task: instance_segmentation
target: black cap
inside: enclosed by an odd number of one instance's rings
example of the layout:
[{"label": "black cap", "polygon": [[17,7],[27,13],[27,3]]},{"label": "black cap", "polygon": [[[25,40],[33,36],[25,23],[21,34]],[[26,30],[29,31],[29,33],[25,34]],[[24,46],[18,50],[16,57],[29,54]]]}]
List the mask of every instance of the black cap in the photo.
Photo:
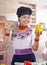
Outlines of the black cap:
[{"label": "black cap", "polygon": [[26,14],[31,15],[32,14],[32,10],[31,9],[27,7],[22,6],[18,8],[17,11],[17,16],[19,17]]}]

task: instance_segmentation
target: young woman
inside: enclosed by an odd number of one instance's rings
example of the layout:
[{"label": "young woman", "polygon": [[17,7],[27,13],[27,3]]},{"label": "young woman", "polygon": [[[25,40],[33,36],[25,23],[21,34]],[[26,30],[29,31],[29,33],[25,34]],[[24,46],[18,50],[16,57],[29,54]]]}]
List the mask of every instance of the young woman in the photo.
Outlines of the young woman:
[{"label": "young woman", "polygon": [[10,41],[13,40],[13,45],[15,50],[15,54],[13,56],[12,60],[11,65],[14,65],[15,62],[22,62],[27,61],[36,62],[36,59],[34,54],[33,51],[34,49],[36,51],[38,49],[39,43],[38,44],[39,40],[39,36],[41,35],[39,35],[36,33],[35,33],[35,38],[33,40],[33,37],[34,35],[32,34],[33,32],[32,28],[31,28],[28,26],[30,22],[30,17],[32,13],[32,10],[30,8],[21,6],[21,8],[20,6],[17,10],[18,21],[19,25],[14,29],[10,32],[10,36],[9,39]]}]

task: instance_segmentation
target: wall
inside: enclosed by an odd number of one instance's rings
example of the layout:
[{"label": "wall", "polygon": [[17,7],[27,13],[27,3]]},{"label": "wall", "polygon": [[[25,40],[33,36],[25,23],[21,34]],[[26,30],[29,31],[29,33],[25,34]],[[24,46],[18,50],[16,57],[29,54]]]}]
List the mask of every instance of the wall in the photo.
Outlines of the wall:
[{"label": "wall", "polygon": [[[36,10],[36,23],[37,23],[41,22],[44,23],[46,29],[47,27],[47,9],[44,9],[40,10]],[[44,40],[42,41],[46,41],[47,35],[47,31],[44,31],[41,37],[43,39],[40,41]],[[42,43],[42,45],[43,45],[43,44]]]},{"label": "wall", "polygon": [[16,13],[11,13],[6,15],[7,20],[15,21],[19,21],[18,20]]},{"label": "wall", "polygon": [[44,22],[45,24],[46,29],[47,27],[47,9],[44,9],[40,10],[36,10],[36,20],[37,24],[39,22]]}]

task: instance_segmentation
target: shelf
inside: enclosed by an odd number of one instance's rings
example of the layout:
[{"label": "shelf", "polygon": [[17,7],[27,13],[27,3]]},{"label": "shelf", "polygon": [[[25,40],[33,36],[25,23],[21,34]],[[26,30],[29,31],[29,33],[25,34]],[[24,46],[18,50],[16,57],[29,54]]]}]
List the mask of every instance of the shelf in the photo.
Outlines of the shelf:
[{"label": "shelf", "polygon": [[47,31],[47,28],[43,28],[43,31]]},{"label": "shelf", "polygon": [[35,23],[34,25],[30,25],[31,28],[35,28]]},{"label": "shelf", "polygon": [[31,18],[36,18],[36,16],[32,16],[31,14]]},{"label": "shelf", "polygon": [[5,50],[2,50],[1,49],[0,54],[7,52],[9,51]]},{"label": "shelf", "polygon": [[33,20],[30,22],[35,23],[36,23],[36,18],[30,18]]},{"label": "shelf", "polygon": [[34,12],[33,10],[32,15],[32,16],[36,16],[36,11]]},{"label": "shelf", "polygon": [[36,10],[34,9],[31,10],[34,12],[36,12]]}]

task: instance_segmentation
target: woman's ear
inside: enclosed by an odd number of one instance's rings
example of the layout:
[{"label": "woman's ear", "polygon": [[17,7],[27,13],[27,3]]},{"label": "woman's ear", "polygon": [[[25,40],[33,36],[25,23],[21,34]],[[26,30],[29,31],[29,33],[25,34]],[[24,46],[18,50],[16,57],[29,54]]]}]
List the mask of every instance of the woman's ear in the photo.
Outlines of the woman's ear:
[{"label": "woman's ear", "polygon": [[20,22],[20,18],[18,18],[19,23]]}]

